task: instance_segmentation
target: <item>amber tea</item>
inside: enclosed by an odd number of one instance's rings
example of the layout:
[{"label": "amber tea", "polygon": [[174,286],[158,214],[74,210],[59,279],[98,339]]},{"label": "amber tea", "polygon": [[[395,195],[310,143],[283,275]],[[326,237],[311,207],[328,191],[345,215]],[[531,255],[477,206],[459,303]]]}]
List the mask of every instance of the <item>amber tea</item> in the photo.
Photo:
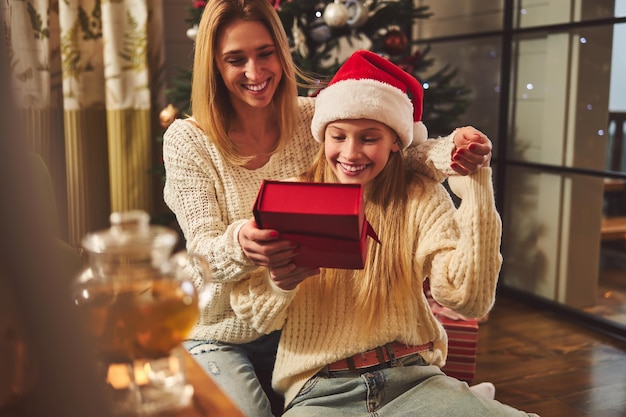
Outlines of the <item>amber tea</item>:
[{"label": "amber tea", "polygon": [[100,359],[107,363],[129,362],[137,358],[157,358],[169,355],[170,351],[184,340],[198,317],[198,302],[196,290],[191,282],[165,279],[120,283],[91,283],[81,289],[81,293],[76,302],[86,325],[86,329],[95,339]]}]

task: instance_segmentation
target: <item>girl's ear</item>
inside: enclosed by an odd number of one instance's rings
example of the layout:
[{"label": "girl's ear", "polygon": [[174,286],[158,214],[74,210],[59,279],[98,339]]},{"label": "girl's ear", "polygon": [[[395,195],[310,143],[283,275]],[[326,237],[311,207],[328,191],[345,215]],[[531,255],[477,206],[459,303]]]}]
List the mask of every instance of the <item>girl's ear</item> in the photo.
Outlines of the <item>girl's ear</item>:
[{"label": "girl's ear", "polygon": [[398,152],[400,149],[400,141],[399,137],[396,137],[396,138],[392,145],[391,151],[394,152]]}]

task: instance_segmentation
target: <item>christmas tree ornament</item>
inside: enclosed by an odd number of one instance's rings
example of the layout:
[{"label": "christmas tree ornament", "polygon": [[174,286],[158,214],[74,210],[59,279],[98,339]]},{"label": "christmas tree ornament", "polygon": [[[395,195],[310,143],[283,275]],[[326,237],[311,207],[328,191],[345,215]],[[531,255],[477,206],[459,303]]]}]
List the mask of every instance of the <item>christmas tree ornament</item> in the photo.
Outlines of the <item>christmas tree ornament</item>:
[{"label": "christmas tree ornament", "polygon": [[406,49],[408,45],[408,39],[405,33],[397,26],[393,26],[389,28],[389,29],[383,39],[383,45],[382,47],[385,52],[391,55],[399,55],[403,53]]},{"label": "christmas tree ornament", "polygon": [[170,103],[163,109],[161,111],[159,115],[160,126],[163,128],[166,128],[170,126],[178,115],[179,111],[174,105]]},{"label": "christmas tree ornament", "polygon": [[406,71],[412,74],[418,66],[421,58],[421,52],[418,48],[412,55],[403,57],[402,60],[396,64]]},{"label": "christmas tree ornament", "polygon": [[310,28],[309,34],[314,41],[318,43],[324,43],[332,37],[332,31],[330,27],[326,25],[322,18],[318,18],[311,23]]},{"label": "christmas tree ornament", "polygon": [[293,43],[292,52],[296,52],[302,57],[306,57],[309,51],[308,47],[306,43],[306,38],[304,34],[298,24],[297,18],[294,17],[293,21],[292,32]]},{"label": "christmas tree ornament", "polygon": [[324,43],[332,37],[332,32],[330,28],[324,24],[322,24],[312,28],[310,32],[310,35],[313,40],[318,43]]},{"label": "christmas tree ornament", "polygon": [[340,28],[346,25],[349,15],[347,7],[338,0],[328,4],[325,8],[323,14],[323,20],[329,27],[334,28]]},{"label": "christmas tree ornament", "polygon": [[186,36],[190,39],[195,41],[197,35],[198,29],[198,25],[196,24],[186,30]]},{"label": "christmas tree ornament", "polygon": [[347,25],[352,28],[358,28],[367,22],[369,15],[369,9],[362,0],[343,0],[343,2],[348,11],[348,16]]}]

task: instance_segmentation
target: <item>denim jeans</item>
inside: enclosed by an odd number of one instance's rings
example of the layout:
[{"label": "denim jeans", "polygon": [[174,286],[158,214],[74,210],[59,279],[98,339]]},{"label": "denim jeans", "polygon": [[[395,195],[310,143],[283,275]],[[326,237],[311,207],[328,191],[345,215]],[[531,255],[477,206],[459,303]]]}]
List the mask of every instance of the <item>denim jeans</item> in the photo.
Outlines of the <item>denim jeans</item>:
[{"label": "denim jeans", "polygon": [[283,403],[282,398],[271,389],[271,379],[280,332],[275,332],[251,342],[244,344],[233,344],[217,341],[189,340],[184,342],[184,346],[194,358],[241,410],[247,417],[270,417],[275,414],[280,415]]},{"label": "denim jeans", "polygon": [[283,417],[339,417],[343,416],[410,417],[473,417],[538,416],[516,410],[495,400],[488,400],[473,394],[466,383],[445,375],[438,367],[426,364],[421,356],[416,355],[398,360],[392,367],[381,366],[369,368],[360,373],[351,371],[321,372],[310,378],[296,397],[289,405]]}]

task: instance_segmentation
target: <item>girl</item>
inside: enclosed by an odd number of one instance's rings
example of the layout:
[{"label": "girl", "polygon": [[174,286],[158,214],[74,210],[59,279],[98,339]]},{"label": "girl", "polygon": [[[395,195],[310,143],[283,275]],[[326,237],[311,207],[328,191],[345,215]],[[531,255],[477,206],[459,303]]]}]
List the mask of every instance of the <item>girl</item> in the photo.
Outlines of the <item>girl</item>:
[{"label": "girl", "polygon": [[[442,184],[427,177],[406,171],[404,150],[423,129],[421,118],[423,90],[417,80],[388,61],[369,51],[358,51],[347,60],[326,89],[317,96],[311,130],[316,140],[323,143],[323,148],[311,169],[301,176],[302,181],[357,183],[364,186],[366,216],[381,240],[381,245],[370,242],[366,267],[362,270],[321,270],[320,274],[301,279],[286,278],[275,268],[259,271],[237,285],[231,295],[231,303],[239,318],[247,320],[261,334],[282,328],[272,386],[286,397],[285,416],[366,415],[389,416],[523,416],[527,414],[496,401],[473,393],[465,383],[441,373],[447,353],[446,332],[433,314],[423,292],[424,279],[429,278],[432,295],[440,304],[471,317],[484,316],[493,305],[498,274],[501,264],[500,245],[501,221],[495,207],[489,161],[473,175],[450,179],[452,189],[463,199],[457,210]],[[483,134],[470,127],[455,130],[454,137],[470,141]]]}]

